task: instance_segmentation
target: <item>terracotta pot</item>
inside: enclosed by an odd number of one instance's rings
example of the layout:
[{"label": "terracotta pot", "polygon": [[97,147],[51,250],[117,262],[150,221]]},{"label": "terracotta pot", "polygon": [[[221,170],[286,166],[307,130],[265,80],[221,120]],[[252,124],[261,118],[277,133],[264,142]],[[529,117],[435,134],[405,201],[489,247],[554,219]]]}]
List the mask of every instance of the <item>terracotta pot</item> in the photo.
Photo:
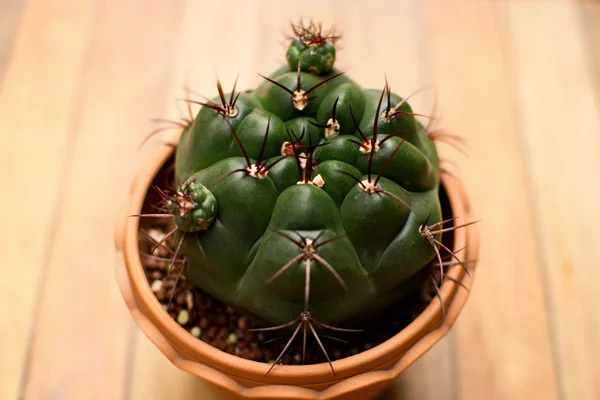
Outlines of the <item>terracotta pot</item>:
[{"label": "terracotta pot", "polygon": [[[268,364],[246,360],[223,352],[197,339],[176,323],[166,312],[158,301],[147,283],[139,255],[138,242],[138,219],[128,215],[140,213],[148,190],[154,178],[173,152],[172,148],[164,147],[155,154],[139,172],[132,186],[127,200],[118,218],[115,238],[117,279],[124,298],[136,322],[144,333],[174,365],[208,382],[216,392],[226,398],[246,397],[256,399],[367,399],[376,396],[389,386],[396,377],[426,352],[448,332],[464,305],[469,293],[450,279],[446,279],[441,289],[447,315],[443,322],[440,303],[436,299],[407,327],[387,341],[359,354],[332,362],[337,376],[333,375],[328,364],[297,366],[278,365],[267,376]],[[442,182],[448,198],[452,214],[460,216],[462,221],[470,220],[468,201],[462,185],[456,178],[445,175]],[[454,232],[454,249],[467,248],[460,253],[464,259],[477,259],[478,241],[476,227],[472,225]],[[472,273],[469,277],[460,265],[453,265],[447,273],[468,288],[472,286]],[[474,272],[475,264],[470,263],[470,270]]]}]

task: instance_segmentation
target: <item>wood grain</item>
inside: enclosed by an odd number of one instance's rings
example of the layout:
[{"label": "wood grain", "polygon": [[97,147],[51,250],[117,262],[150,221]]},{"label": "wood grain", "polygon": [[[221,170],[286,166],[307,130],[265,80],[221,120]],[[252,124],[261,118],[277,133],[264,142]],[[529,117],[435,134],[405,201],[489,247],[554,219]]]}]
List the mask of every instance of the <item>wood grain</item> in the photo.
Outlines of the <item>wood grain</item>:
[{"label": "wood grain", "polygon": [[382,395],[379,400],[390,400],[394,399],[411,400],[419,400],[423,399],[428,400],[454,400],[458,399],[455,355],[456,347],[455,335],[452,332],[439,342],[427,353],[398,377],[394,383]]},{"label": "wood grain", "polygon": [[479,227],[481,236],[480,263],[472,296],[456,326],[459,395],[461,399],[508,399],[557,398],[554,354],[551,347],[544,283],[529,200],[532,194],[523,169],[527,167],[522,158],[521,139],[510,87],[511,83],[507,71],[508,61],[504,53],[501,38],[505,33],[498,21],[498,3],[493,2],[429,0],[432,74],[439,89],[441,125],[451,132],[466,137],[469,142],[469,163],[462,170],[471,193],[476,217],[484,218]]},{"label": "wood grain", "polygon": [[[98,21],[92,27],[94,34],[86,59],[85,82],[77,98],[79,106],[72,129],[76,132],[72,158],[67,166],[67,184],[63,189],[63,196],[58,208],[54,241],[41,291],[40,307],[37,317],[24,397],[28,399],[53,398],[94,399],[114,399],[123,397],[129,374],[127,369],[132,325],[114,278],[113,221],[122,198],[119,194],[128,188],[126,168],[141,139],[150,128],[149,117],[164,104],[164,77],[171,73],[171,41],[179,13],[177,7],[167,7],[167,1],[146,2],[143,9],[132,3],[104,2],[95,12]],[[141,21],[151,29],[130,25],[133,20]]]},{"label": "wood grain", "polygon": [[[0,0],[0,118],[2,185],[8,194],[0,197],[0,217],[8,223],[0,235],[1,265],[9,278],[0,281],[0,399],[118,399],[217,398],[204,383],[173,367],[133,324],[114,281],[112,237],[114,217],[139,161],[165,137],[157,134],[140,152],[137,147],[153,127],[150,117],[179,117],[184,83],[208,97],[215,93],[215,71],[227,89],[240,71],[239,88],[251,88],[262,80],[255,72],[266,73],[281,65],[288,22],[306,16],[338,25],[344,36],[337,64],[365,87],[382,87],[385,72],[395,92],[404,95],[428,85],[438,90],[438,126],[469,139],[468,159],[445,146],[441,155],[458,161],[445,167],[461,175],[468,187],[481,236],[480,263],[471,296],[452,333],[400,377],[383,399],[600,399],[600,261],[597,202],[600,197],[600,3],[592,2],[517,0],[414,0],[353,3],[339,0],[198,2],[194,1]],[[429,114],[435,93],[428,89],[411,100],[415,109]]]},{"label": "wood grain", "polygon": [[596,399],[600,397],[600,322],[598,311],[600,307],[600,251],[595,234],[600,218],[597,208],[600,195],[600,160],[597,155],[600,148],[600,129],[599,110],[594,91],[594,84],[577,12],[574,5],[568,2],[553,2],[543,6],[534,2],[509,4],[506,8],[510,37],[509,54],[513,62],[513,77],[516,88],[516,106],[520,111],[518,128],[524,144],[524,156],[528,170],[535,235],[542,253],[545,279],[548,285],[549,307],[560,375],[561,391],[564,397],[576,399]]},{"label": "wood grain", "polygon": [[594,86],[592,90],[595,95],[597,107],[600,107],[600,2],[594,3],[585,3],[580,6],[575,8],[574,12],[578,14],[578,20],[573,21],[575,25],[581,25],[582,30],[581,35],[582,44],[584,47],[582,57],[588,61],[589,68],[591,69],[591,84]]},{"label": "wood grain", "polygon": [[[56,213],[60,203],[64,197],[66,160],[72,155],[72,142],[74,134],[73,115],[77,109],[76,98],[81,89],[86,52],[92,29],[94,1],[74,1],[51,5],[44,1],[31,0],[27,4],[12,48],[0,94],[0,133],[4,142],[0,149],[1,185],[3,189],[0,212],[6,228],[1,237],[2,269],[11,278],[0,280],[0,330],[3,339],[0,361],[0,399],[13,399],[19,396],[22,377],[26,370],[30,340],[37,332],[33,328],[41,287],[46,275],[49,254],[53,245],[57,222]],[[77,32],[76,36],[70,37],[69,32]]]},{"label": "wood grain", "polygon": [[24,1],[18,0],[3,0],[0,6],[0,88],[2,84],[9,59],[11,55],[17,32],[20,25],[24,3]]}]

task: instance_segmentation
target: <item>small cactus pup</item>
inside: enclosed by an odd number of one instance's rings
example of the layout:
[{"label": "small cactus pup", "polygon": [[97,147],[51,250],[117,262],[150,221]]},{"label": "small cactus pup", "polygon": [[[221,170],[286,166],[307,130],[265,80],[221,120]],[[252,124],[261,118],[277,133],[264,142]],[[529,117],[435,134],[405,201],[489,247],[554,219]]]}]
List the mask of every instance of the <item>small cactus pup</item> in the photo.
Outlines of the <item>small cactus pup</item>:
[{"label": "small cactus pup", "polygon": [[301,70],[312,73],[316,75],[323,75],[328,73],[332,70],[336,57],[336,51],[335,44],[340,37],[333,28],[329,32],[324,32],[321,24],[317,24],[313,21],[309,21],[307,27],[302,21],[296,25],[292,24],[293,36],[290,38],[291,42],[286,53],[286,58],[290,68],[295,68],[299,65]]},{"label": "small cactus pup", "polygon": [[444,267],[457,262],[467,270],[468,260],[463,260],[442,242],[442,235],[470,224],[456,225],[455,218],[442,220],[439,193],[442,172],[435,141],[460,144],[460,138],[430,129],[433,118],[414,113],[407,100],[392,92],[386,78],[382,89],[365,89],[334,67],[338,35],[313,22],[292,25],[293,36],[286,55],[288,64],[266,77],[256,89],[247,91],[226,93],[217,81],[217,98],[191,101],[188,88],[186,102],[202,106],[195,116],[170,123],[183,130],[175,154],[175,190],[171,194],[161,191],[165,205],[165,212],[138,216],[173,219],[174,228],[164,236],[176,238],[172,265],[182,255],[185,261],[178,273],[209,294],[266,327],[258,331],[289,330],[292,336],[273,365],[281,362],[292,342],[302,333],[304,359],[307,337],[312,337],[327,361],[331,360],[319,336],[325,331],[356,332],[338,325],[362,319],[398,301],[430,279],[444,308],[439,289],[445,277]]}]

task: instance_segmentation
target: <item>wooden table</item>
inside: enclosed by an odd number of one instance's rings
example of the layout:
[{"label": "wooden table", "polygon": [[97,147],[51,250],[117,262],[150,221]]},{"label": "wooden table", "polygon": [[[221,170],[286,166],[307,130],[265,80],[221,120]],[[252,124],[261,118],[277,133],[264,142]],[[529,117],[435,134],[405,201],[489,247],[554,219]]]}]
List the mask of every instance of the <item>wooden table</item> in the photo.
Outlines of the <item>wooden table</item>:
[{"label": "wooden table", "polygon": [[179,117],[177,102],[186,81],[199,93],[215,96],[215,70],[228,88],[240,70],[240,87],[250,88],[282,62],[283,40],[289,21],[303,15],[337,25],[344,34],[338,65],[365,86],[382,87],[385,71],[394,91],[404,95],[424,86],[432,87],[414,98],[414,107],[428,114],[437,90],[439,126],[469,139],[469,158],[445,146],[442,151],[448,168],[463,177],[470,191],[476,216],[480,218],[481,256],[472,296],[451,334],[400,378],[385,397],[408,399],[600,399],[600,388],[600,158],[600,6],[599,2],[470,0],[384,1],[234,1],[0,0],[0,103],[2,219],[7,223],[0,237],[3,277],[0,281],[0,399],[211,399],[205,385],[170,365],[133,323],[114,280],[112,236],[114,218],[135,169],[161,137],[139,150],[140,141],[153,129],[151,117]]}]

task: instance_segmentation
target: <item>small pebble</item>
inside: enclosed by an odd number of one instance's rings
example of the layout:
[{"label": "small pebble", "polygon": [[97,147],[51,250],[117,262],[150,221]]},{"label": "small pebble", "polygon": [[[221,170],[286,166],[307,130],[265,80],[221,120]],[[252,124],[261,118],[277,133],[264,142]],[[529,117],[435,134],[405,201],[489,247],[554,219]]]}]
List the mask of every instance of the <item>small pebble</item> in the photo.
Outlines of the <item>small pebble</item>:
[{"label": "small pebble", "polygon": [[163,287],[167,288],[165,289],[169,289],[173,288],[175,282],[169,279],[163,279]]},{"label": "small pebble", "polygon": [[215,339],[217,336],[218,331],[218,327],[216,326],[210,326],[207,331],[207,335],[209,338],[210,339]]},{"label": "small pebble", "polygon": [[148,230],[148,236],[157,242],[161,242],[164,237],[165,233],[157,229],[153,229],[155,228]]},{"label": "small pebble", "polygon": [[189,321],[190,315],[189,317],[189,312],[186,310],[181,310],[177,316],[177,321],[181,326],[186,325]]},{"label": "small pebble", "polygon": [[229,331],[226,327],[222,327],[218,332],[217,334],[217,338],[220,339],[226,339],[229,335]]},{"label": "small pebble", "polygon": [[156,280],[152,282],[151,286],[151,290],[155,293],[157,293],[163,286],[163,282],[160,280]]},{"label": "small pebble", "polygon": [[[169,257],[169,253],[167,249],[163,246],[162,245],[158,247],[157,247],[153,255],[164,258]],[[166,265],[166,262],[160,262],[159,260],[158,266],[164,269]]]},{"label": "small pebble", "polygon": [[[151,269],[158,268],[160,267],[159,262],[160,264],[160,261],[153,258],[147,257],[146,258],[145,263],[147,268]],[[157,273],[160,274],[160,272],[159,271],[155,271],[149,275],[153,279],[157,279],[155,277]],[[154,277],[153,275],[154,273]]]},{"label": "small pebble", "polygon": [[154,271],[150,273],[150,277],[154,280],[160,280],[162,276],[162,273],[159,271]]},{"label": "small pebble", "polygon": [[190,310],[192,309],[194,304],[192,292],[188,291],[186,293],[186,301],[187,309]]},{"label": "small pebble", "polygon": [[217,315],[215,319],[215,323],[220,326],[222,326],[226,324],[227,322],[227,315],[223,313],[221,313]]},{"label": "small pebble", "polygon": [[160,302],[162,302],[166,300],[166,293],[165,289],[161,287],[155,294],[157,298]]},{"label": "small pebble", "polygon": [[211,343],[213,346],[222,351],[225,351],[227,347],[225,341],[218,339]]},{"label": "small pebble", "polygon": [[227,338],[227,343],[230,344],[234,345],[238,343],[238,338],[237,334],[231,332]]},{"label": "small pebble", "polygon": [[198,338],[202,335],[202,330],[199,326],[195,326],[191,328],[190,333],[194,336]]},{"label": "small pebble", "polygon": [[210,320],[206,317],[201,317],[200,320],[200,324],[199,324],[202,329],[207,329],[210,325]]},{"label": "small pebble", "polygon": [[237,324],[238,328],[244,330],[248,328],[248,319],[245,317],[240,317],[239,319],[238,317]]}]

